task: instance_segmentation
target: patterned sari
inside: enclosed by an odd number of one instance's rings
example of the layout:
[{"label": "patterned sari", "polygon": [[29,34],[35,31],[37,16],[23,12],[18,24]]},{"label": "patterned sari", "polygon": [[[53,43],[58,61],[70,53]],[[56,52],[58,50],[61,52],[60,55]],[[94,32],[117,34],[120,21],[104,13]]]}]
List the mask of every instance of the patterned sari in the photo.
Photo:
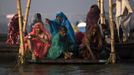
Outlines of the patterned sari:
[{"label": "patterned sari", "polygon": [[92,51],[92,54],[93,52],[95,58],[98,58],[99,55],[98,54],[102,44],[102,40],[101,36],[100,29],[97,23],[98,23],[99,17],[99,13],[100,13],[99,9],[97,5],[92,5],[86,19],[86,25],[87,23],[86,30],[86,31],[84,36],[82,40],[82,43],[79,48],[80,52],[80,57],[87,59],[91,59],[91,52],[90,51]]},{"label": "patterned sari", "polygon": [[[40,59],[45,57],[50,46],[50,42],[51,38],[50,34],[46,31],[42,25],[42,23],[38,22],[39,23],[35,23],[34,28],[33,26],[32,32],[31,32],[25,37],[25,47],[27,50],[28,46],[27,48],[28,44],[28,42],[26,40],[28,39],[29,35],[33,38],[31,38],[31,40],[32,50],[35,57],[35,58],[39,58]],[[41,33],[40,34],[36,34],[36,29],[38,26],[41,31]],[[36,37],[33,37],[31,36],[36,35]],[[45,42],[43,41],[41,40],[45,40]]]},{"label": "patterned sari", "polygon": [[11,45],[17,45],[18,43],[19,29],[18,16],[18,14],[15,14],[11,20],[8,27],[8,33],[7,37],[6,44]]}]

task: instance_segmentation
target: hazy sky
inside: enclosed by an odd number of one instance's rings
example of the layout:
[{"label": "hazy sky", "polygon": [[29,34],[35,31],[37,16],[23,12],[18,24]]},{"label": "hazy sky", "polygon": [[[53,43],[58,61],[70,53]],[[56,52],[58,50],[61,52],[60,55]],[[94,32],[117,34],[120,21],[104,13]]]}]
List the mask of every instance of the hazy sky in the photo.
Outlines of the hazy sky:
[{"label": "hazy sky", "polygon": [[[66,14],[70,21],[74,23],[79,20],[85,20],[85,17],[89,9],[92,4],[96,4],[96,0],[31,0],[31,5],[29,17],[29,21],[28,25],[31,22],[33,14],[37,12],[39,12],[43,15],[42,16],[43,19],[47,17],[47,18],[54,19],[57,12],[62,11]],[[7,14],[12,14],[16,12],[16,0],[0,0],[0,18],[1,16],[0,21],[0,32],[7,32],[7,25],[8,21],[6,17]],[[21,0],[22,10],[24,16],[24,14],[26,5],[26,1],[28,0]]]},{"label": "hazy sky", "polygon": [[[28,25],[32,20],[33,14],[37,12],[40,12],[42,15],[43,20],[45,18],[47,18],[54,19],[57,12],[59,11],[63,11],[67,16],[72,23],[76,23],[74,22],[81,20],[85,20],[85,18],[89,10],[91,5],[96,3],[97,0],[31,0],[31,5],[29,17],[29,21]],[[12,14],[16,12],[16,0],[0,0],[0,32],[5,32],[6,34],[7,30],[7,27],[8,21],[6,17],[7,14]],[[24,16],[24,14],[26,5],[26,1],[28,0],[21,0],[22,10]],[[106,7],[105,11],[108,11],[108,0],[104,0],[105,2],[105,9]],[[134,0],[130,0],[132,5],[134,5]]]},{"label": "hazy sky", "polygon": [[[59,11],[63,11],[67,16],[71,18],[71,16],[75,16],[86,15],[91,5],[96,3],[96,0],[30,0],[32,1],[31,4],[30,12],[30,16],[35,13],[38,12],[40,12],[43,16],[44,17],[52,18],[56,16],[54,15]],[[13,13],[16,11],[16,0],[0,0],[0,15],[5,15]],[[22,5],[22,9],[24,15],[26,3],[27,0],[21,0],[22,2],[21,1]]]}]

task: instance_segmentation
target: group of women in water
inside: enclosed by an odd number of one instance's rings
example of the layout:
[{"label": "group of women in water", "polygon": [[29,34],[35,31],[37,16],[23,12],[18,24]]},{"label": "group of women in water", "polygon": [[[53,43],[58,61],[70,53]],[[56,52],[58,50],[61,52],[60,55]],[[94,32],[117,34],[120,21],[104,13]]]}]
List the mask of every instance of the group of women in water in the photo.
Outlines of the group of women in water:
[{"label": "group of women in water", "polygon": [[[37,60],[48,59],[56,59],[60,58],[69,59],[75,58],[94,59],[99,59],[101,50],[102,50],[104,44],[103,43],[103,39],[101,35],[100,29],[97,23],[98,23],[99,18],[100,10],[97,5],[92,5],[87,15],[86,20],[86,31],[84,32],[79,32],[75,33],[73,28],[71,24],[66,15],[62,12],[60,12],[56,14],[56,18],[53,20],[46,18],[44,22],[43,23],[41,15],[40,13],[36,13],[35,15],[35,19],[33,21],[30,26],[29,32],[25,35],[24,40],[25,55],[27,59]],[[6,43],[11,45],[16,44],[18,44],[17,39],[15,39],[17,35],[19,35],[19,27],[16,28],[16,26],[20,26],[18,24],[18,17],[14,22],[14,17],[16,17],[17,13],[11,20],[10,24],[9,22],[8,33],[8,37]],[[15,35],[15,38],[14,37]]]}]

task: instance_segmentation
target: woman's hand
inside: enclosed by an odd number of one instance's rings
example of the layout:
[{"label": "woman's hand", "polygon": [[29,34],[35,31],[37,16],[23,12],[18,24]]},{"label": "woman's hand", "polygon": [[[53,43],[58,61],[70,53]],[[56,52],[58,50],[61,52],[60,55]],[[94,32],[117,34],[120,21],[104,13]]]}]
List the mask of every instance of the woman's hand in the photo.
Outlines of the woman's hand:
[{"label": "woman's hand", "polygon": [[31,38],[37,38],[38,36],[34,34],[28,36],[31,36]]}]

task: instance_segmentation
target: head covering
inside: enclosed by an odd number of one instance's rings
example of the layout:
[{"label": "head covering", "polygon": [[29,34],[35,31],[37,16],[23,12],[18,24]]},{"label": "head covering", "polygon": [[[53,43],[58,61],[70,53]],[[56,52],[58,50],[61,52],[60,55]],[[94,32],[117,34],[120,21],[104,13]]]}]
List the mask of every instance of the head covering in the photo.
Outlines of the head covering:
[{"label": "head covering", "polygon": [[67,18],[63,12],[58,12],[56,15],[56,17],[59,16],[64,20],[67,20]]},{"label": "head covering", "polygon": [[36,13],[34,16],[34,17],[33,21],[38,22],[38,21],[42,21],[42,18],[40,13]]},{"label": "head covering", "polygon": [[36,32],[36,28],[39,27],[41,31],[47,35],[50,41],[51,37],[52,36],[48,33],[50,32],[46,32],[48,31],[43,27],[42,23],[38,22],[36,23],[34,24],[36,25],[34,25],[31,33],[29,34],[35,34]]},{"label": "head covering", "polygon": [[89,29],[90,26],[96,24],[98,22],[100,15],[100,11],[99,7],[95,4],[91,6],[86,18],[86,25],[87,23],[86,29]]},{"label": "head covering", "polygon": [[42,19],[41,14],[39,13],[35,13],[34,16],[33,21],[30,25],[29,33],[30,32],[31,32],[33,27],[35,24],[35,23],[39,22],[43,24],[41,25],[44,25]]},{"label": "head covering", "polygon": [[[43,23],[41,23],[39,22],[35,23],[33,27],[32,32],[28,33],[31,35],[37,34],[36,33],[36,28],[38,28],[43,32],[41,33],[45,33],[40,35],[42,36],[39,36],[40,38],[45,40],[49,43],[46,43],[42,41],[38,38],[34,37],[35,38],[31,38],[32,44],[32,50],[35,57],[35,58],[39,59],[43,59],[47,54],[47,52],[50,46],[50,42],[51,38],[50,34],[45,30],[42,24]],[[27,42],[28,44],[27,40],[25,43],[25,47],[27,50]],[[26,39],[27,39],[28,36],[26,36]],[[45,35],[44,36],[44,34],[45,34]]]},{"label": "head covering", "polygon": [[71,40],[72,42],[72,43],[76,44],[75,36],[74,31],[70,22],[66,16],[63,12],[60,12],[56,14],[56,16],[60,16],[61,17],[63,21],[62,21],[61,25],[66,27],[67,29],[67,34]]}]

